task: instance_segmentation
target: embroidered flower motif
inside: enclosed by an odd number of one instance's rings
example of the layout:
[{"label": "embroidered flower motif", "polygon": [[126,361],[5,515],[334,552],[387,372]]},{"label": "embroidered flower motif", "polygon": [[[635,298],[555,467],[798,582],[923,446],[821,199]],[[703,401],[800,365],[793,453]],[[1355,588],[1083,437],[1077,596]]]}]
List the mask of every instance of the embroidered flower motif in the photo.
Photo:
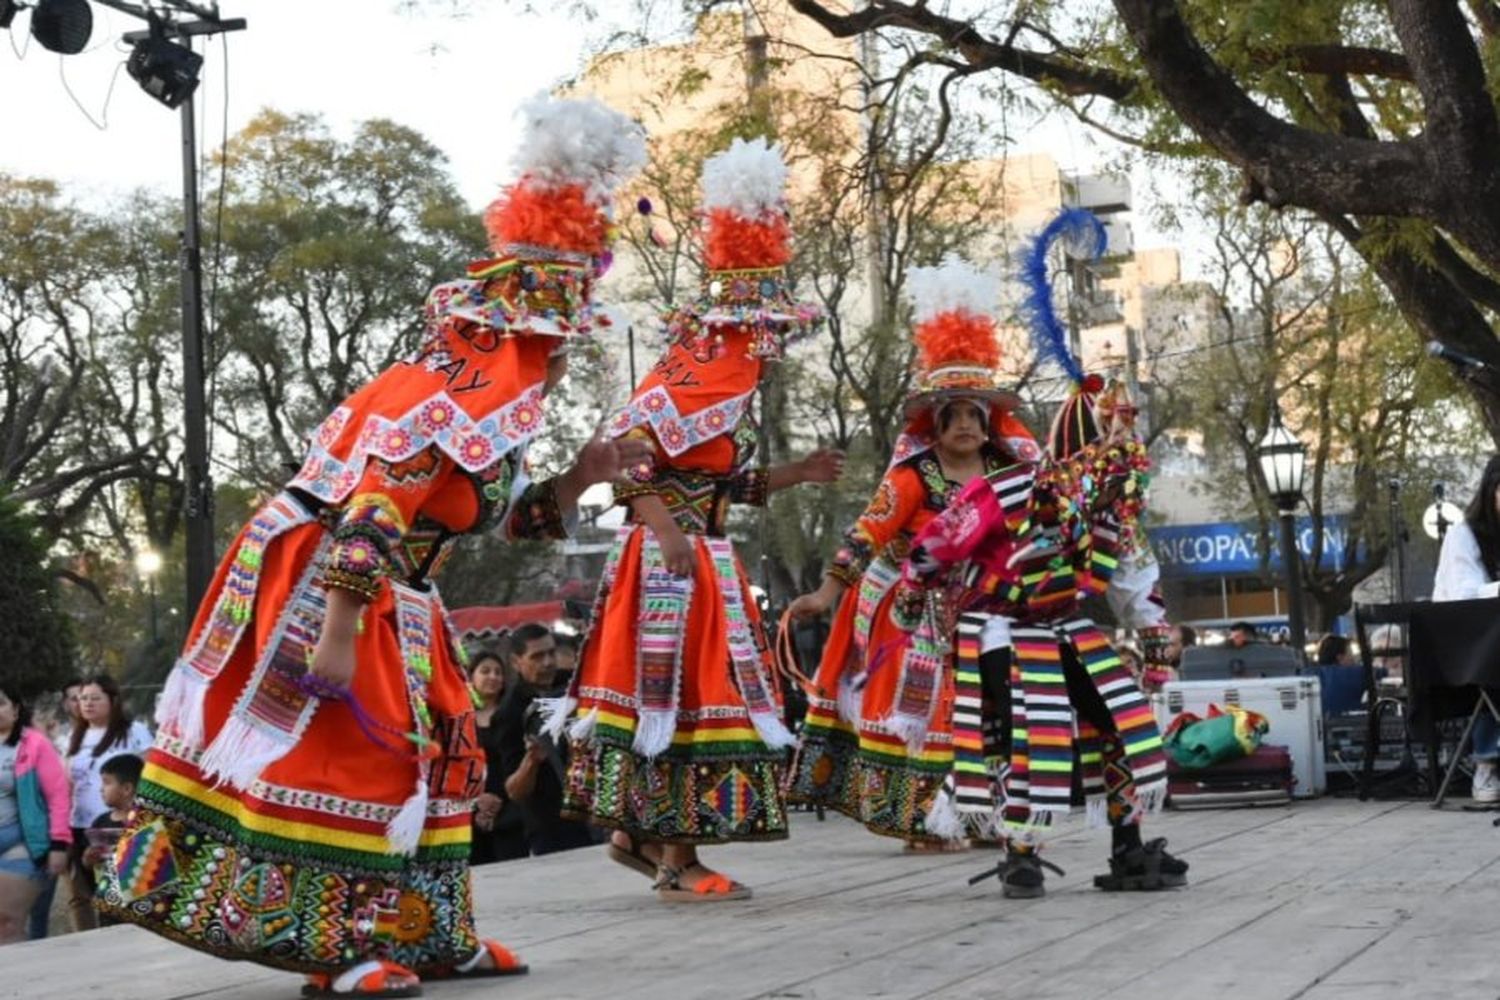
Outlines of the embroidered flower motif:
[{"label": "embroidered flower motif", "polygon": [[490,441],[481,435],[474,434],[464,439],[460,446],[461,463],[467,468],[477,468],[489,464],[494,454],[494,448]]},{"label": "embroidered flower motif", "polygon": [[662,445],[670,453],[675,454],[687,444],[688,436],[682,426],[676,421],[669,421],[663,423],[659,429],[659,434]]},{"label": "embroidered flower motif", "polygon": [[389,459],[397,459],[409,453],[413,444],[413,436],[406,430],[399,427],[393,427],[386,430],[380,443],[380,454]]},{"label": "embroidered flower motif", "polygon": [[452,424],[455,414],[453,405],[444,399],[435,399],[422,408],[421,421],[427,427],[435,431],[444,430]]},{"label": "embroidered flower motif", "polygon": [[321,424],[317,433],[317,441],[324,449],[331,447],[344,425],[347,418],[347,410],[340,408],[333,413]]},{"label": "embroidered flower motif", "polygon": [[664,410],[670,402],[669,398],[666,393],[657,391],[652,391],[642,398],[641,405],[649,412],[654,413],[658,413]]},{"label": "embroidered flower motif", "polygon": [[540,408],[532,401],[528,399],[519,400],[510,415],[512,423],[521,431],[526,432],[531,431],[540,423],[542,415]]}]

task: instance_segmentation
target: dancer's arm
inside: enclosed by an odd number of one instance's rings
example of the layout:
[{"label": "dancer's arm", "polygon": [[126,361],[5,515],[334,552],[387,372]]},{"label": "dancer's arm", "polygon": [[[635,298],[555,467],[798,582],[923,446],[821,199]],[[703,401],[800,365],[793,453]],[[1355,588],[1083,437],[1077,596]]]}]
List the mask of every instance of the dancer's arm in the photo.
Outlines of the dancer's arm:
[{"label": "dancer's arm", "polygon": [[814,617],[827,612],[841,597],[846,588],[857,585],[870,561],[906,528],[922,504],[924,489],[917,473],[907,466],[899,466],[888,471],[865,510],[845,535],[845,542],[826,571],[819,589],[796,598],[788,608],[792,616],[799,619]]},{"label": "dancer's arm", "polygon": [[845,457],[844,452],[834,449],[817,449],[799,460],[768,468],[766,475],[766,491],[772,493],[793,486],[805,483],[834,483],[842,476]]},{"label": "dancer's arm", "polygon": [[636,516],[654,535],[661,549],[664,563],[671,572],[678,576],[685,577],[693,574],[694,554],[692,545],[656,493],[642,493],[630,498],[629,503]]}]

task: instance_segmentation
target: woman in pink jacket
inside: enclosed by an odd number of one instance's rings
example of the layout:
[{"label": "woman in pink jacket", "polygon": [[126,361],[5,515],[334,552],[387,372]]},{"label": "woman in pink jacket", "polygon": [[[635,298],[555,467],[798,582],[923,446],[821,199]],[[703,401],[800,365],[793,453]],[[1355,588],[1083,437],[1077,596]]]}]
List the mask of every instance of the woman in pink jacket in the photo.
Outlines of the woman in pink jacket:
[{"label": "woman in pink jacket", "polygon": [[63,872],[71,836],[69,825],[69,791],[65,771],[55,748],[42,732],[30,725],[30,708],[11,681],[0,681],[0,945],[23,939],[28,911],[47,879]]}]

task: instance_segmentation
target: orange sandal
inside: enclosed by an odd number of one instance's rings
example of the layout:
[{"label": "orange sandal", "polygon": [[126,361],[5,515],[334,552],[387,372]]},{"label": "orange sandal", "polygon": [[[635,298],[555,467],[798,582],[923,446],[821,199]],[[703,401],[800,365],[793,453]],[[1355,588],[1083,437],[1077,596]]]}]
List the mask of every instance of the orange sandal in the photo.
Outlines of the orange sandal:
[{"label": "orange sandal", "polygon": [[[480,947],[472,957],[459,965],[428,975],[428,979],[474,979],[526,975],[530,968],[519,959],[516,954],[495,940],[483,939]],[[493,967],[483,967],[479,964],[487,954],[492,959]]]},{"label": "orange sandal", "polygon": [[[681,885],[683,870],[661,864],[657,881],[653,887],[661,900],[672,902],[724,902],[752,898],[752,889],[732,880],[720,873],[715,872],[702,879],[690,889],[684,889]],[[703,867],[700,863],[694,861],[688,868]]]},{"label": "orange sandal", "polygon": [[[302,990],[302,997],[410,998],[422,996],[422,987],[415,972],[394,962],[379,960],[370,960],[351,967],[336,975],[324,973],[310,974]],[[391,985],[394,979],[410,980],[399,985]]]}]

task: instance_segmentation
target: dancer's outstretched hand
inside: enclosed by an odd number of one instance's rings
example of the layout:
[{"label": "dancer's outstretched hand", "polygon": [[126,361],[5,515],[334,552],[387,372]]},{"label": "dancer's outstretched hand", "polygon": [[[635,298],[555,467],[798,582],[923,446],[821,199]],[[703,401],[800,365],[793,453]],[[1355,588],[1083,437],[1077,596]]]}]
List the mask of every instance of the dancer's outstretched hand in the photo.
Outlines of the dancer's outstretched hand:
[{"label": "dancer's outstretched hand", "polygon": [[633,437],[605,440],[597,434],[580,451],[574,466],[582,480],[588,485],[619,479],[624,471],[650,461],[652,455],[652,446],[648,440]]},{"label": "dancer's outstretched hand", "polygon": [[818,617],[828,612],[843,592],[842,586],[833,577],[825,577],[824,583],[815,591],[800,596],[791,602],[787,610],[793,620],[803,620]]},{"label": "dancer's outstretched hand", "polygon": [[841,478],[846,457],[843,451],[835,449],[819,449],[810,453],[800,461],[803,482],[826,483],[835,482]]}]

